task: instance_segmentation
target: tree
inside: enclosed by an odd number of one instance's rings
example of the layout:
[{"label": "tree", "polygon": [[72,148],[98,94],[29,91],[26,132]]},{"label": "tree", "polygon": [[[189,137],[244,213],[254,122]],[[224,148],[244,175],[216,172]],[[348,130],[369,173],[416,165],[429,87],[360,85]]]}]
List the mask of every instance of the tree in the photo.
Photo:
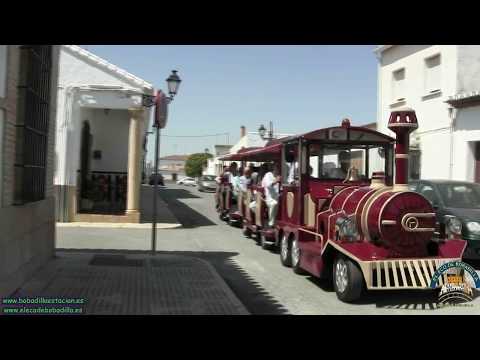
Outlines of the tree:
[{"label": "tree", "polygon": [[197,177],[202,175],[203,167],[207,165],[207,163],[208,159],[213,158],[212,154],[206,153],[197,153],[189,156],[185,164],[185,172],[187,176],[192,177]]}]

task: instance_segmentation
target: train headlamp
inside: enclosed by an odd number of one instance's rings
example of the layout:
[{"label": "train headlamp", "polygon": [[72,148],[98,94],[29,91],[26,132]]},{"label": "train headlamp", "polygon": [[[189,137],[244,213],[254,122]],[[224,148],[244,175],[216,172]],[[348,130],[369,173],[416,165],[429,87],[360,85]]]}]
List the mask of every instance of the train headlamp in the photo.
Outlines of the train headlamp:
[{"label": "train headlamp", "polygon": [[473,222],[467,222],[466,226],[469,232],[476,234],[480,234],[480,223],[471,221]]},{"label": "train headlamp", "polygon": [[353,218],[347,217],[341,217],[337,219],[336,224],[338,229],[338,233],[340,238],[345,238],[349,240],[354,240],[357,238],[358,234],[356,223]]},{"label": "train headlamp", "polygon": [[462,224],[460,220],[456,217],[454,216],[448,215],[446,216],[445,217],[445,228],[448,236],[449,235],[461,235],[462,231]]}]

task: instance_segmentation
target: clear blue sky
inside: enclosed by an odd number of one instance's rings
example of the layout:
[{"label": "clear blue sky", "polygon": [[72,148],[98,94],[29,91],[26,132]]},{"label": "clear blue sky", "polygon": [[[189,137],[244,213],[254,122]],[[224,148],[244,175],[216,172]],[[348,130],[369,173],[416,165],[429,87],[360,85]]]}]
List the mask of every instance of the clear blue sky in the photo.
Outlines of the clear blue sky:
[{"label": "clear blue sky", "polygon": [[[377,60],[373,52],[374,45],[338,46],[171,46],[150,45],[117,46],[83,45],[84,48],[166,91],[165,79],[173,69],[177,69],[183,81],[175,101],[170,105],[168,123],[162,134],[171,136],[186,135],[204,135],[229,132],[230,145],[239,140],[240,126],[245,125],[248,131],[256,131],[261,123],[268,127],[268,121],[273,121],[275,130],[281,133],[299,133],[340,123],[342,118],[349,117],[356,126],[376,121]],[[199,138],[161,137],[161,156],[199,152],[208,147],[212,153],[214,144],[227,142],[227,136]],[[154,138],[150,136],[148,158],[153,159]]]}]

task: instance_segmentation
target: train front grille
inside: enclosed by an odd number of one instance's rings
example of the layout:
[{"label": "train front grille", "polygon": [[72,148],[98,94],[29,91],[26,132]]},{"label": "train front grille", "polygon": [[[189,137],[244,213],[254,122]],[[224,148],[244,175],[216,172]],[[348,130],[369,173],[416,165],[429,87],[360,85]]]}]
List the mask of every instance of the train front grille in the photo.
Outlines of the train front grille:
[{"label": "train front grille", "polygon": [[[367,265],[367,269],[363,269],[368,290],[369,289],[375,290],[402,289],[425,289],[429,288],[435,271],[443,264],[450,261],[455,261],[461,259],[395,259],[397,260],[374,261],[363,263]],[[436,287],[441,287],[446,281],[447,273],[443,273],[438,279]]]}]

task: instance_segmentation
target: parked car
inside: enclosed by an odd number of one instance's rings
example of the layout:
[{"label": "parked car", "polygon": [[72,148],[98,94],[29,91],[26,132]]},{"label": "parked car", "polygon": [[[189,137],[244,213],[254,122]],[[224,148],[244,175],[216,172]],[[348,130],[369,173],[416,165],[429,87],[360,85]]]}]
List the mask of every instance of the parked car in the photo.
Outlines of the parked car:
[{"label": "parked car", "polygon": [[463,257],[467,259],[480,259],[480,184],[468,182],[444,180],[421,180],[415,181],[409,183],[410,189],[421,194],[430,201],[436,213],[438,227],[440,232],[444,231],[446,219],[450,216],[456,217],[458,222],[462,227],[462,236],[468,243]]},{"label": "parked car", "polygon": [[217,184],[215,180],[215,176],[213,175],[203,175],[200,179],[198,185],[198,190],[202,192],[215,192],[217,187]]},{"label": "parked car", "polygon": [[[160,174],[159,173],[157,178],[158,180],[158,185],[163,186],[164,186],[164,179],[162,175]],[[151,174],[149,178],[149,185],[154,185],[155,181],[155,174]]]},{"label": "parked car", "polygon": [[197,184],[195,179],[190,177],[186,177],[177,181],[177,184],[182,185],[192,186],[196,186]]}]

